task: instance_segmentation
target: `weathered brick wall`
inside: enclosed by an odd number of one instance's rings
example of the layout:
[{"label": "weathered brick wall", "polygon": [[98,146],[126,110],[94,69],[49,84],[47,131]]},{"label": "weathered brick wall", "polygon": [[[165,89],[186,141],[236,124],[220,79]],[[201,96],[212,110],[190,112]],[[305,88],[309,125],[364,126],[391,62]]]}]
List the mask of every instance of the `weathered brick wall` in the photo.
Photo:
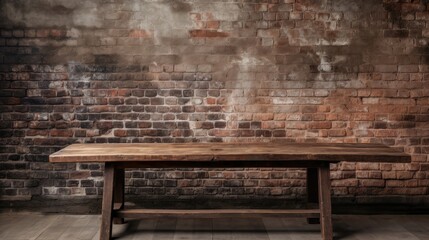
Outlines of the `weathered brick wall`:
[{"label": "weathered brick wall", "polygon": [[[352,199],[402,196],[427,198],[429,193],[429,14],[427,1],[419,0],[350,1],[342,0],[275,0],[267,1],[227,0],[219,1],[197,0],[169,1],[164,0],[24,1],[0,1],[0,145],[0,194],[2,199],[28,199],[32,196],[50,197],[100,195],[102,190],[102,166],[95,164],[48,164],[48,155],[71,143],[156,142],[248,142],[377,142],[403,149],[412,155],[412,164],[343,163],[333,166],[333,195]],[[174,198],[187,197],[276,198],[303,197],[305,188],[305,172],[301,170],[240,169],[236,170],[174,169],[168,172],[150,169],[146,171],[133,170],[127,173],[127,194]]]}]

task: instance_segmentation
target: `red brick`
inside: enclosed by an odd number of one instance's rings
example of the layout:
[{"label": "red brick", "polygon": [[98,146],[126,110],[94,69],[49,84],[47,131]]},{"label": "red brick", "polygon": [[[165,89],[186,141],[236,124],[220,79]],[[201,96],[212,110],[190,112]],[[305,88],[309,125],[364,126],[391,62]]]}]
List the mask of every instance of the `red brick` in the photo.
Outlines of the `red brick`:
[{"label": "red brick", "polygon": [[49,135],[52,137],[72,137],[73,135],[73,131],[71,130],[64,130],[54,129],[49,131]]},{"label": "red brick", "polygon": [[332,187],[336,188],[337,187],[357,187],[358,185],[358,180],[356,179],[344,179],[340,180],[336,180],[332,181]]},{"label": "red brick", "polygon": [[329,130],[328,133],[330,137],[342,137],[346,136],[346,131],[343,129],[331,129],[333,130]]},{"label": "red brick", "polygon": [[132,38],[150,38],[152,37],[152,33],[146,30],[140,29],[133,29],[135,30],[130,30],[128,36]]},{"label": "red brick", "polygon": [[274,114],[272,113],[257,113],[253,115],[253,120],[258,121],[266,121],[273,120],[274,118]]},{"label": "red brick", "polygon": [[332,126],[332,122],[311,122],[308,127],[311,129],[330,129]]},{"label": "red brick", "polygon": [[218,29],[220,25],[220,22],[218,21],[207,21],[206,24],[206,28],[211,29]]},{"label": "red brick", "polygon": [[38,29],[36,32],[36,37],[40,38],[44,38],[49,36],[50,31],[47,29]]},{"label": "red brick", "polygon": [[380,168],[380,164],[378,163],[357,163],[356,165],[356,169],[359,170],[379,170]]},{"label": "red brick", "polygon": [[51,29],[49,34],[51,37],[58,38],[65,37],[67,32],[65,31],[67,30],[55,29]]},{"label": "red brick", "polygon": [[396,173],[395,171],[384,171],[386,172],[382,172],[382,178],[385,179],[395,179],[397,178]]},{"label": "red brick", "polygon": [[285,122],[275,121],[264,121],[266,122],[262,122],[261,128],[264,129],[278,129],[285,128]]},{"label": "red brick", "polygon": [[370,179],[372,180],[362,179],[364,180],[359,180],[359,186],[366,187],[384,187],[385,185],[385,181],[383,180],[374,180]]},{"label": "red brick", "polygon": [[265,29],[261,29],[257,31],[257,35],[258,37],[271,38],[279,37],[279,33],[280,34],[279,30],[275,29],[263,30]]}]

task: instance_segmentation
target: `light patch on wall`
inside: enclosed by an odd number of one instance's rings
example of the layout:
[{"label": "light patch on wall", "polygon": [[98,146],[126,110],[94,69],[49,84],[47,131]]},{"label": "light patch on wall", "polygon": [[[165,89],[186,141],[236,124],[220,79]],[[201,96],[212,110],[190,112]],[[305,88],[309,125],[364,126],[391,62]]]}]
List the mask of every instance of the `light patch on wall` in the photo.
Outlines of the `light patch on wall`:
[{"label": "light patch on wall", "polygon": [[[247,51],[245,51],[229,63],[224,71],[228,73],[227,78],[228,80],[227,85],[230,90],[227,97],[224,111],[226,115],[227,128],[236,129],[239,120],[252,120],[251,117],[253,113],[263,113],[272,111],[270,104],[263,102],[258,94],[258,92],[261,88],[265,79],[259,79],[256,74],[256,72],[264,72],[272,74],[278,73],[278,67],[268,57],[262,56],[257,56]],[[226,142],[234,139],[225,139]]]},{"label": "light patch on wall", "polygon": [[[228,79],[234,81],[233,93],[239,91],[243,91],[243,89],[249,89],[255,91],[259,89],[261,85],[261,81],[255,78],[256,68],[262,66],[275,66],[276,69],[275,72],[278,72],[277,66],[274,65],[268,58],[259,56],[255,56],[246,51],[245,51],[236,59],[232,60],[227,70],[228,71],[234,68],[239,70],[237,72],[233,71],[232,74],[229,74]],[[238,96],[240,94],[232,94],[229,97],[228,102],[230,106],[234,106],[234,96]],[[243,96],[249,98],[247,104],[252,102],[251,96]]]},{"label": "light patch on wall", "polygon": [[3,24],[16,25],[23,25],[27,27],[86,27],[90,28],[95,27],[101,27],[103,23],[102,6],[93,1],[76,1],[60,0],[56,1],[50,0],[46,1],[38,0],[19,0],[13,1],[8,0],[0,2],[0,17],[2,18]]},{"label": "light patch on wall", "polygon": [[325,52],[317,52],[315,53],[319,56],[320,62],[318,66],[318,71],[323,72],[330,72],[334,69],[329,61],[327,61],[327,57],[328,57]]},{"label": "light patch on wall", "polygon": [[320,45],[324,45],[337,46],[342,46],[349,45],[350,43],[350,39],[342,38],[340,39],[335,39],[334,41],[330,41],[325,39],[320,39]]},{"label": "light patch on wall", "polygon": [[[84,67],[85,66],[77,62],[72,61],[67,64],[67,70],[68,78],[69,80],[78,82],[83,83],[86,87],[89,86],[91,79],[91,74],[89,73],[85,73],[83,69]],[[83,91],[82,102],[87,102],[87,103],[96,101],[90,96],[89,97],[90,92],[86,91]],[[68,92],[68,95],[73,95],[72,93],[72,89],[67,88],[69,87],[65,84],[63,88],[64,88],[64,90]]]},{"label": "light patch on wall", "polygon": [[245,69],[250,70],[252,67],[252,65],[271,65],[273,64],[268,58],[264,57],[257,57],[253,56],[249,53],[246,51],[240,55],[240,59],[238,60],[233,60],[232,63],[240,66],[244,66]]},{"label": "light patch on wall", "polygon": [[345,56],[337,55],[333,56],[329,56],[326,51],[317,51],[316,54],[319,58],[320,61],[318,67],[318,71],[321,72],[330,72],[334,71],[334,68],[336,64],[340,64],[347,61],[347,57]]},{"label": "light patch on wall", "polygon": [[[204,3],[197,3],[197,2],[193,4],[193,11],[202,12],[209,12],[210,14],[209,16],[220,21],[236,21],[239,19],[240,11],[240,7],[238,4],[234,3],[222,3],[218,2]],[[205,19],[208,20],[212,20],[210,19]]]},{"label": "light patch on wall", "polygon": [[188,13],[191,11],[191,6],[187,3],[176,1],[176,5],[169,3],[161,2],[157,3],[149,2],[134,1],[133,5],[139,8],[139,12],[135,12],[133,18],[139,20],[140,29],[144,29],[154,33],[154,38],[155,44],[161,45],[163,38],[188,38],[188,30],[192,28],[193,24]]},{"label": "light patch on wall", "polygon": [[87,9],[82,9],[78,11],[76,11],[73,15],[73,22],[75,26],[92,27],[100,27],[102,26],[102,22],[99,16],[99,12],[98,8],[85,8]]}]

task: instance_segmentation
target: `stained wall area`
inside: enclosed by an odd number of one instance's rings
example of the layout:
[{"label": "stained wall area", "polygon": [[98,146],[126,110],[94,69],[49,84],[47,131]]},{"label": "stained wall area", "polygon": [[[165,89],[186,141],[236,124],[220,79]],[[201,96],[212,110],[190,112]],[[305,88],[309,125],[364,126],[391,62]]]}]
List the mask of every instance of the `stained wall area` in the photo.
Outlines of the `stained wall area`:
[{"label": "stained wall area", "polygon": [[[372,201],[380,198],[391,201],[429,203],[429,7],[426,0],[376,0],[372,1],[320,0],[213,0],[97,0],[91,1],[75,0],[6,0],[0,2],[0,193],[1,200],[29,200],[33,198],[89,198],[102,194],[102,164],[48,164],[48,155],[71,143],[194,142],[314,142],[381,143],[398,148],[412,155],[412,164],[342,163],[332,166],[333,193],[336,198],[347,198],[353,201]],[[172,169],[166,172],[155,169],[127,171],[127,194],[156,199],[207,198],[299,198],[305,196],[305,171],[289,169],[214,169]]]}]

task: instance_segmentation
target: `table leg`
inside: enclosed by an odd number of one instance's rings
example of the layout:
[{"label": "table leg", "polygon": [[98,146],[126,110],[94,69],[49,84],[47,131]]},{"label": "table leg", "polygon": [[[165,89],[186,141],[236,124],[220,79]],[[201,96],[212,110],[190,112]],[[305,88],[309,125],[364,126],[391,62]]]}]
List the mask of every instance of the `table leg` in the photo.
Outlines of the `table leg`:
[{"label": "table leg", "polygon": [[[124,207],[124,192],[125,176],[125,172],[123,168],[116,168],[115,170],[114,183],[114,210],[122,210]],[[115,217],[114,219],[113,217],[113,223],[116,224],[122,224],[124,223],[124,219]]]},{"label": "table leg", "polygon": [[110,240],[112,233],[112,221],[113,199],[114,186],[115,172],[115,166],[111,163],[105,163],[104,178],[103,198],[102,207],[102,215],[100,233],[100,240]]},{"label": "table leg", "polygon": [[[318,180],[318,169],[316,168],[307,168],[307,202],[311,204],[317,204],[319,203]],[[308,225],[309,224],[318,224],[320,223],[319,218],[307,218]]]},{"label": "table leg", "polygon": [[333,238],[332,220],[331,211],[331,200],[330,191],[331,187],[330,178],[330,174],[329,164],[318,169],[319,187],[319,199],[320,217],[322,237],[323,240],[332,240]]}]

